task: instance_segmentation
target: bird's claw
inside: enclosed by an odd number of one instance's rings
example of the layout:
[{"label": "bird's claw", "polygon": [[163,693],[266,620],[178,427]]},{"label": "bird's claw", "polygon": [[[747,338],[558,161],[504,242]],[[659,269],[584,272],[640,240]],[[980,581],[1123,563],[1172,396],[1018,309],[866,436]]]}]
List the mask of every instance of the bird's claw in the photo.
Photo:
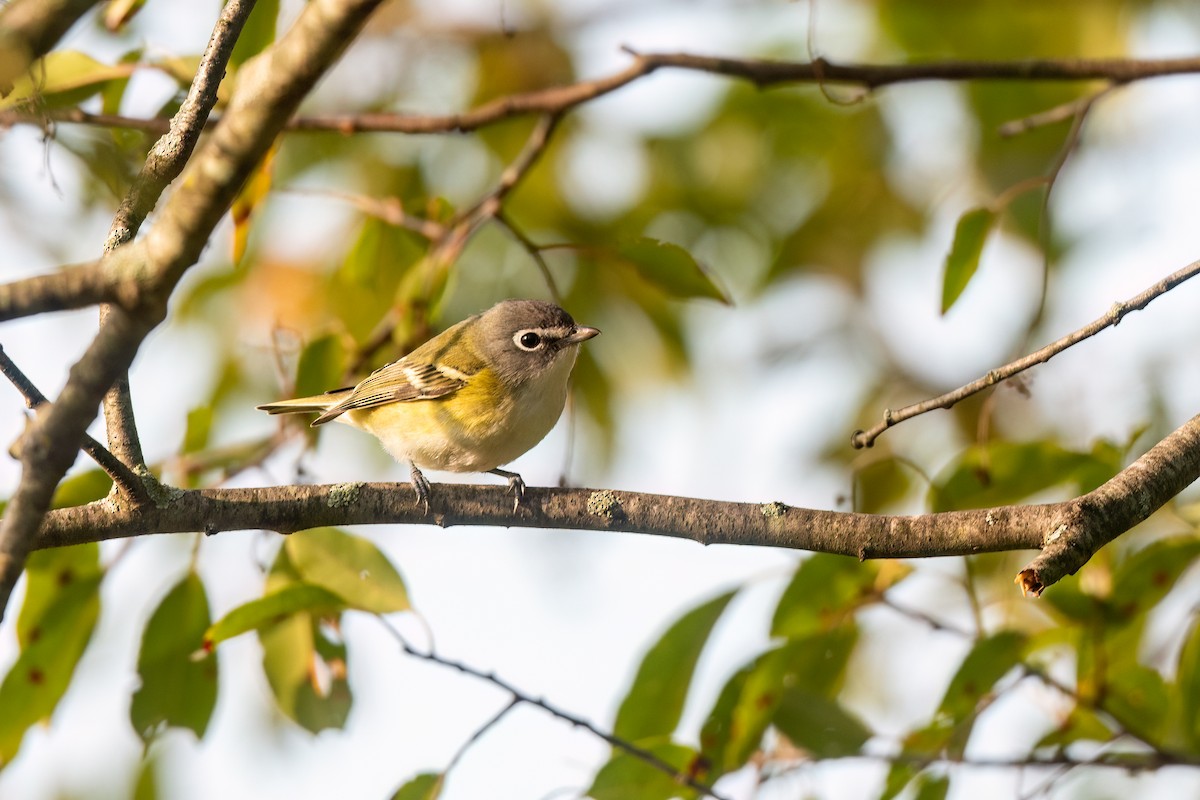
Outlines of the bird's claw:
[{"label": "bird's claw", "polygon": [[423,505],[425,513],[429,514],[429,498],[431,487],[430,482],[416,466],[412,464],[410,473],[412,485],[416,493],[416,503],[418,506]]},{"label": "bird's claw", "polygon": [[491,473],[505,478],[508,482],[508,486],[506,490],[514,494],[514,500],[513,511],[516,512],[524,499],[526,484],[518,473],[500,469],[492,469]]}]

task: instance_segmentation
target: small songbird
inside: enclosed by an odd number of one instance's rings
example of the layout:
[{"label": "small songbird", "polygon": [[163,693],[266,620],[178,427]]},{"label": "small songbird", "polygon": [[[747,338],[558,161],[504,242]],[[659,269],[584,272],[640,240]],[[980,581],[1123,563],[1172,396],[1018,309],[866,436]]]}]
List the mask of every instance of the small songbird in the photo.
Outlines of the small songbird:
[{"label": "small songbird", "polygon": [[447,329],[399,360],[378,369],[354,387],[257,406],[270,414],[319,412],[314,427],[336,419],[374,435],[395,459],[409,462],[418,503],[428,508],[430,484],[420,468],[465,472],[489,472],[506,478],[518,505],[526,487],[519,474],[498,468],[530,450],[554,427],[564,407],[570,374],[577,356],[577,345],[601,333],[598,329],[577,325],[569,314],[555,304],[533,300],[506,300]]}]

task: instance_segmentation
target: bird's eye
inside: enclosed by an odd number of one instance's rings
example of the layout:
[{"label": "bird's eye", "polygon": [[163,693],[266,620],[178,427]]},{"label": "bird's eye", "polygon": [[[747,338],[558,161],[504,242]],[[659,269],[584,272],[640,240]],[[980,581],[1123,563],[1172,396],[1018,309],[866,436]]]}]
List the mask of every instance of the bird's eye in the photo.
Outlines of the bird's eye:
[{"label": "bird's eye", "polygon": [[517,345],[522,349],[528,351],[532,351],[536,350],[542,345],[543,341],[542,337],[534,331],[525,331],[517,334],[514,338]]}]

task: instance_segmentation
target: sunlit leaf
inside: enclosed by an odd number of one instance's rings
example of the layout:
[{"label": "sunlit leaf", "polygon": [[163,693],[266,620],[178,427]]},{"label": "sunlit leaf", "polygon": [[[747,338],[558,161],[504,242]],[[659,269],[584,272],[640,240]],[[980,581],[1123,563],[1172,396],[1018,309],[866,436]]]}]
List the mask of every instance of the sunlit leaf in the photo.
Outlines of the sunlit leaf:
[{"label": "sunlit leaf", "polygon": [[643,237],[631,242],[620,245],[617,251],[620,257],[634,265],[643,278],[674,297],[685,298],[703,297],[729,303],[730,299],[706,268],[681,247],[671,243]]},{"label": "sunlit leaf", "polygon": [[205,634],[210,624],[209,607],[203,583],[195,572],[189,572],[166,596],[149,619],[143,634],[138,660],[138,673],[141,683],[132,700],[130,718],[135,731],[146,741],[152,740],[162,726],[189,728],[198,737],[203,737],[215,706],[218,689],[218,661],[216,653],[203,647]]},{"label": "sunlit leaf", "polygon": [[1129,730],[1153,743],[1161,742],[1166,734],[1167,717],[1171,700],[1166,683],[1159,673],[1131,659],[1108,672],[1103,708]]},{"label": "sunlit leaf", "polygon": [[912,470],[895,458],[883,458],[856,470],[854,476],[856,488],[856,506],[854,510],[864,513],[883,513],[892,504],[902,499],[908,494],[914,483]]},{"label": "sunlit leaf", "polygon": [[260,53],[275,41],[280,7],[280,0],[257,0],[238,37],[230,58],[230,67],[234,72],[246,61]]},{"label": "sunlit leaf", "polygon": [[392,795],[391,800],[436,800],[440,796],[444,783],[444,775],[440,773],[422,773],[415,776],[404,784]]},{"label": "sunlit leaf", "polygon": [[321,587],[340,598],[347,607],[377,613],[388,613],[408,610],[410,606],[406,588],[402,578],[383,552],[368,539],[333,528],[318,528],[300,532],[290,537],[284,545],[292,565],[305,582]]},{"label": "sunlit leaf", "polygon": [[109,0],[103,15],[104,26],[111,32],[119,31],[130,21],[145,4],[147,0]]},{"label": "sunlit leaf", "polygon": [[958,221],[952,245],[944,266],[941,306],[941,313],[944,314],[951,308],[967,286],[977,270],[984,245],[996,219],[996,214],[988,208],[976,208],[965,213]]},{"label": "sunlit leaf", "polygon": [[184,438],[180,451],[184,454],[193,453],[204,449],[208,443],[213,421],[213,410],[211,406],[198,406],[188,411]]},{"label": "sunlit leaf", "polygon": [[690,688],[695,666],[712,630],[735,592],[727,592],[689,611],[676,621],[651,648],[643,659],[633,683],[618,712],[613,733],[626,741],[637,741],[647,737],[669,735],[675,730]]},{"label": "sunlit leaf", "polygon": [[0,765],[8,763],[16,754],[26,731],[31,726],[49,718],[67,689],[77,664],[93,632],[100,610],[99,588],[103,574],[98,561],[98,546],[92,545],[37,551],[28,559],[26,599],[18,621],[18,638],[22,645],[20,653],[0,686]]},{"label": "sunlit leaf", "polygon": [[345,678],[346,665],[344,658],[334,665],[320,657],[317,651],[317,621],[308,612],[290,614],[278,622],[261,627],[258,634],[263,650],[263,668],[280,711],[313,734],[327,728],[343,728],[352,705],[352,696]]},{"label": "sunlit leaf", "polygon": [[82,505],[104,498],[109,493],[112,483],[111,478],[101,469],[92,469],[71,475],[63,480],[56,489],[52,502],[52,508],[64,508]]},{"label": "sunlit leaf", "polygon": [[[663,769],[657,768],[626,752],[618,750],[611,759],[599,770],[586,794],[592,800],[669,800],[673,798],[695,798],[696,793],[680,783]],[[703,781],[704,775],[698,755],[690,748],[664,740],[648,747],[649,751],[682,774]]]},{"label": "sunlit leaf", "polygon": [[947,689],[939,706],[939,714],[955,721],[961,721],[975,712],[981,699],[991,692],[995,684],[1020,662],[1026,642],[1025,634],[1016,631],[1006,630],[979,640],[964,659]]},{"label": "sunlit leaf", "polygon": [[1110,726],[1104,722],[1096,712],[1084,707],[1076,705],[1057,727],[1046,734],[1036,743],[1035,748],[1051,747],[1062,748],[1080,741],[1108,742],[1112,737],[1114,732]]},{"label": "sunlit leaf", "polygon": [[136,65],[126,63],[112,65],[104,64],[81,52],[75,51],[53,51],[32,65],[29,72],[15,80],[9,94],[0,97],[0,111],[19,105],[37,103],[52,107],[62,107],[74,105],[101,91],[107,83],[116,80],[127,79],[136,70]]},{"label": "sunlit leaf", "polygon": [[[420,263],[428,247],[410,231],[391,225],[376,217],[365,218],[339,269],[330,277],[329,306],[351,335],[359,342],[367,341],[384,317],[397,304],[397,293],[403,278]],[[428,301],[436,298],[422,298]]]},{"label": "sunlit leaf", "polygon": [[246,632],[280,622],[290,616],[303,612],[313,612],[319,614],[335,613],[346,605],[341,598],[322,587],[306,583],[287,583],[263,596],[236,607],[208,628],[204,635],[202,644],[210,648],[221,642]]},{"label": "sunlit leaf", "polygon": [[268,196],[272,185],[274,169],[274,160],[279,147],[279,140],[276,140],[236,196],[231,206],[231,214],[234,224],[233,250],[232,259],[235,264],[241,262],[246,250],[250,232],[250,225],[258,209]]},{"label": "sunlit leaf", "polygon": [[862,562],[850,557],[818,553],[804,560],[781,597],[774,614],[770,631],[773,636],[795,637],[834,628],[863,604],[877,600],[883,591],[903,579],[911,570],[899,564],[889,564],[885,570],[879,562]]},{"label": "sunlit leaf", "polygon": [[886,777],[883,792],[879,795],[879,800],[892,800],[900,794],[912,781],[922,769],[913,762],[901,760],[892,763]]}]

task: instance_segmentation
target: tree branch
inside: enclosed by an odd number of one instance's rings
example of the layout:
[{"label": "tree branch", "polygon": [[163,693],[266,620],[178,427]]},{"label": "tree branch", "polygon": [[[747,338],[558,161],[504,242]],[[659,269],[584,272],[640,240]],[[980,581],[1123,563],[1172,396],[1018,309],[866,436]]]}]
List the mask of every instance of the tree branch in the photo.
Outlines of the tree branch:
[{"label": "tree branch", "polygon": [[889,428],[906,420],[937,409],[948,409],[970,396],[1011,378],[1032,367],[1046,362],[1059,353],[1110,327],[1114,327],[1129,313],[1143,309],[1153,300],[1200,273],[1200,261],[1196,261],[1168,276],[1137,295],[1123,302],[1114,303],[1108,312],[1087,325],[1063,337],[1028,355],[990,371],[976,380],[945,394],[896,410],[886,409],[882,420],[870,429],[856,431],[850,439],[855,448],[871,447],[876,439]]},{"label": "tree branch", "polygon": [[440,484],[431,495],[428,514],[414,503],[407,484],[365,483],[177,491],[168,505],[135,509],[115,507],[105,501],[48,513],[33,546],[45,548],[147,534],[195,531],[197,520],[203,520],[207,535],[227,530],[264,529],[287,533],[318,526],[379,523],[505,526],[642,533],[690,539],[701,543],[769,546],[849,555],[862,559],[952,556],[1036,548],[1043,552],[1017,577],[1024,591],[1036,594],[1084,564],[1098,548],[1145,519],[1200,476],[1200,419],[1198,415],[1179,428],[1130,466],[1093,492],[1065,502],[905,516],[874,515],[798,508],[779,503],[752,504],[606,490],[530,488],[516,513],[504,488]]},{"label": "tree branch", "polygon": [[[600,78],[499,98],[468,111],[442,115],[427,115],[385,112],[303,116],[290,121],[287,128],[294,131],[427,133],[468,132],[510,118],[535,114],[562,114],[576,106],[612,92],[662,68],[682,69],[748,80],[761,87],[801,83],[857,85],[869,89],[907,82],[991,80],[1016,81],[1069,81],[1102,80],[1117,84],[1173,75],[1200,73],[1200,58],[1156,59],[1044,59],[1009,61],[942,61],[899,65],[839,64],[822,59],[805,62],[726,58],[680,53],[629,53],[634,61],[622,70]],[[0,125],[43,124],[48,120],[161,132],[167,129],[165,120],[94,114],[74,109],[35,112],[16,110],[0,112]]]},{"label": "tree branch", "polygon": [[392,635],[406,654],[444,667],[448,667],[491,684],[510,695],[511,702],[473,735],[456,754],[444,772],[448,772],[460,758],[465,749],[516,705],[522,703],[536,707],[574,726],[585,730],[618,749],[671,777],[678,783],[700,793],[702,797],[712,797],[716,800],[723,800],[722,796],[715,793],[712,787],[677,769],[651,752],[598,727],[585,719],[555,706],[544,699],[530,696],[491,672],[485,672],[463,662],[443,657],[432,650],[426,651],[419,650],[413,646],[381,615],[376,617]]},{"label": "tree branch", "polygon": [[116,274],[148,274],[151,287],[140,293],[133,312],[115,311],[105,320],[91,346],[73,368],[61,395],[26,433],[21,459],[22,477],[0,523],[0,608],[6,606],[58,482],[74,458],[78,445],[103,396],[121,373],[127,370],[144,337],[165,317],[169,295],[187,268],[198,259],[212,231],[301,100],[352,39],[381,0],[315,0],[306,5],[292,28],[271,47],[244,65],[226,116],[187,168],[183,178],[145,237],[110,253],[101,264]]},{"label": "tree branch", "polygon": [[[156,142],[122,202],[112,224],[103,250],[107,253],[132,240],[165,189],[182,171],[193,151],[217,98],[217,92],[238,36],[255,4],[255,0],[230,0],[221,11],[186,98],[172,119],[170,131]],[[144,482],[154,480],[145,463],[134,415],[127,371],[119,376],[105,396],[102,405],[110,451],[121,461],[139,472]],[[100,320],[102,325],[110,312],[109,305],[101,305]]]},{"label": "tree branch", "polygon": [[[114,485],[119,487],[125,497],[138,504],[149,503],[150,498],[141,480],[122,462],[90,435],[85,434],[82,441],[82,449],[88,455],[108,474]],[[48,403],[47,399],[17,366],[0,345],[0,373],[6,377],[23,396],[29,409],[33,411]]]}]

